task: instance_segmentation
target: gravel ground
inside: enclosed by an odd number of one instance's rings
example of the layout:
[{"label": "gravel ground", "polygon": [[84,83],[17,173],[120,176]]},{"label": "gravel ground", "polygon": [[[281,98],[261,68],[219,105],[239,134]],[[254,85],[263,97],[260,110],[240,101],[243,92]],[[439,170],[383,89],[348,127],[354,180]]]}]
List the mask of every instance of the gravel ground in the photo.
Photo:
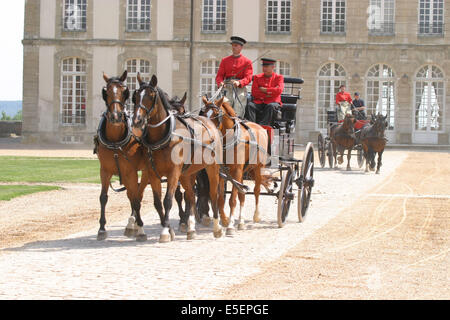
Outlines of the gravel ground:
[{"label": "gravel ground", "polygon": [[[304,247],[308,240],[317,235],[324,241],[332,242],[337,246],[348,246],[348,240],[366,234],[347,221],[349,228],[336,235],[336,239],[330,238],[330,234],[323,232],[329,224],[342,221],[341,216],[347,214],[345,208],[356,207],[370,189],[379,192],[375,187],[390,179],[408,155],[405,151],[390,151],[385,153],[381,175],[367,174],[356,168],[356,159],[352,158],[353,171],[315,169],[315,184],[307,220],[301,224],[297,222],[295,201],[284,229],[278,229],[276,222],[276,203],[273,197],[262,197],[261,204],[263,223],[256,224],[248,223],[248,230],[238,232],[235,236],[214,239],[212,229],[197,225],[197,239],[190,241],[185,240],[185,235],[178,233],[174,242],[163,244],[158,243],[160,229],[159,220],[152,204],[151,193],[147,190],[143,204],[145,230],[148,236],[148,242],[138,243],[122,235],[130,210],[126,195],[110,193],[107,212],[109,238],[103,242],[96,241],[99,213],[99,187],[90,185],[66,185],[66,190],[35,194],[0,203],[0,220],[1,246],[0,261],[0,299],[208,299],[220,297],[231,298],[259,297],[258,292],[253,295],[248,295],[247,282],[256,279],[255,289],[263,278],[269,291],[280,292],[278,283],[271,280],[277,273],[270,269],[272,263],[280,263],[293,250]],[[251,220],[254,208],[254,199],[248,195],[245,210],[246,220]],[[177,210],[173,209],[171,225],[177,226]],[[313,283],[317,274],[306,274],[307,280]],[[281,290],[280,294],[266,297],[290,298]],[[398,190],[386,190],[394,194]],[[375,215],[380,210],[375,207]],[[371,232],[377,234],[376,228]],[[366,287],[364,280],[361,285]],[[374,208],[368,207],[368,212]]]}]

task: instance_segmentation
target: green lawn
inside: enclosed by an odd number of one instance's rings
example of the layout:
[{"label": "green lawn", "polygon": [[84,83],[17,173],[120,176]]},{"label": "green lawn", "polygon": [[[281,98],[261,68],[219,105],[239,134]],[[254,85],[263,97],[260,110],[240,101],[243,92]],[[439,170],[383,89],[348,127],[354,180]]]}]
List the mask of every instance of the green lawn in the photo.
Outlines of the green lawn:
[{"label": "green lawn", "polygon": [[35,185],[37,186],[21,185],[0,185],[0,201],[3,200],[11,200],[11,199],[16,197],[33,193],[45,191],[56,190],[60,189],[59,187],[53,186],[43,186]]},{"label": "green lawn", "polygon": [[[59,182],[88,183],[100,183],[100,165],[98,159],[62,158],[26,157],[1,156],[0,159],[0,182],[42,182],[46,183]],[[117,180],[114,177],[113,181]]]}]

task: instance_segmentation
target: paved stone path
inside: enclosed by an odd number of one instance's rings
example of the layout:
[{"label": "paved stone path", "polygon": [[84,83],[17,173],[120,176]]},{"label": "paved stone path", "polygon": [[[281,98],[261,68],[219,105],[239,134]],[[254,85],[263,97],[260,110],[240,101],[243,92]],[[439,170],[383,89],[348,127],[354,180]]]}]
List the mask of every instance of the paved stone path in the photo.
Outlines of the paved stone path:
[{"label": "paved stone path", "polygon": [[[104,243],[96,240],[97,228],[72,235],[60,240],[30,243],[22,247],[5,249],[0,256],[0,299],[208,299],[220,296],[224,289],[234,284],[243,282],[245,278],[259,271],[262,264],[275,259],[313,233],[339,214],[340,210],[351,205],[360,195],[372,189],[392,173],[406,157],[405,152],[390,151],[385,153],[381,175],[367,174],[356,168],[356,158],[352,161],[353,171],[319,169],[316,160],[315,179],[316,183],[307,219],[304,223],[298,223],[296,200],[291,208],[285,227],[279,230],[276,221],[276,205],[274,197],[262,197],[260,205],[263,223],[258,224],[248,223],[248,230],[238,232],[234,237],[213,238],[212,229],[197,225],[197,239],[190,241],[185,240],[185,235],[177,232],[176,241],[166,244],[158,244],[160,230],[159,219],[153,207],[144,207],[143,218],[148,239],[146,243],[138,243],[123,236],[123,230],[126,223],[107,225],[109,237]],[[254,208],[254,196],[248,196],[245,208],[247,222],[252,219]],[[171,225],[178,226],[176,208],[172,215]]]}]

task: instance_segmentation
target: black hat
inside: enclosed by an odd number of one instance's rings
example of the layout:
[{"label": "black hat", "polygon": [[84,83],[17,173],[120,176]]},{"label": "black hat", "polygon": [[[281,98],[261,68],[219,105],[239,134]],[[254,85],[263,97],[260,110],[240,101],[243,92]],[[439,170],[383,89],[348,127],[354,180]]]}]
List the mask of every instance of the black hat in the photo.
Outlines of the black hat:
[{"label": "black hat", "polygon": [[276,60],[269,58],[262,58],[261,61],[262,61],[262,65],[265,66],[270,65],[274,65],[276,62]]},{"label": "black hat", "polygon": [[239,44],[243,46],[245,43],[246,45],[246,40],[240,37],[234,36],[233,36],[229,39],[231,39],[231,43],[235,43]]},{"label": "black hat", "polygon": [[356,96],[360,96],[358,92],[355,92],[354,95]]}]

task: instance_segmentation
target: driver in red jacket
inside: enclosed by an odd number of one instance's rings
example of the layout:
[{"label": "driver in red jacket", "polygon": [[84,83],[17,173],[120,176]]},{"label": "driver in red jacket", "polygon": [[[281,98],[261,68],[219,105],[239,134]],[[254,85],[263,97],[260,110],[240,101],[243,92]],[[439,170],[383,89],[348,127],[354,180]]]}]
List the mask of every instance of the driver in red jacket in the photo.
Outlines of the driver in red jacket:
[{"label": "driver in red jacket", "polygon": [[281,94],[284,88],[284,77],[281,75],[274,72],[276,60],[268,58],[262,58],[262,65],[263,73],[253,76],[252,93],[253,101],[247,104],[246,115],[247,120],[263,125],[271,125],[274,110],[280,108],[282,104],[281,99]]}]

